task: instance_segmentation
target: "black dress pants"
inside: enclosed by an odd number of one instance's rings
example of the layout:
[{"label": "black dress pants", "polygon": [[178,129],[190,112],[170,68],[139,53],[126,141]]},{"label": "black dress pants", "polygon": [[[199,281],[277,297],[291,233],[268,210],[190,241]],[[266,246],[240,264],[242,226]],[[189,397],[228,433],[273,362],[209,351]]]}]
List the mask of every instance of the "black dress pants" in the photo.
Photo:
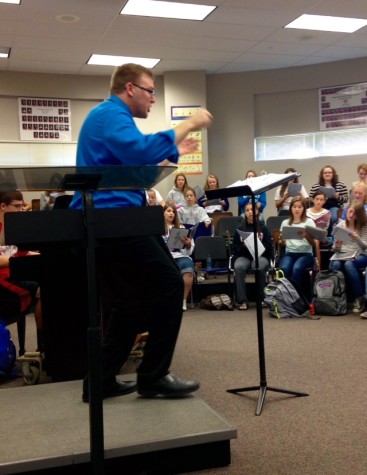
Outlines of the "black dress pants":
[{"label": "black dress pants", "polygon": [[172,359],[182,319],[183,279],[174,261],[161,236],[123,238],[117,243],[97,250],[97,272],[102,308],[106,324],[102,344],[102,364],[104,385],[110,383],[128,358],[137,334],[143,331],[149,331],[149,336],[144,349],[144,357],[138,369],[138,381],[149,381],[162,377],[168,373]]}]

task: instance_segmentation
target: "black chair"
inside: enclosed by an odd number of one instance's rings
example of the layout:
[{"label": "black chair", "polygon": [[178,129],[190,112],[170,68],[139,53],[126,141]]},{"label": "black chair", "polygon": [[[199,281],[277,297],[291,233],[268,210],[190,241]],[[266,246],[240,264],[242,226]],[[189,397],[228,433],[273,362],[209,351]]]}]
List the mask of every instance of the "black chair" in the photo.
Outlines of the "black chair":
[{"label": "black chair", "polygon": [[239,216],[226,216],[219,220],[217,228],[217,235],[226,238],[228,232],[233,238],[234,233],[238,227],[242,224],[244,220],[243,217]]},{"label": "black chair", "polygon": [[59,195],[61,196],[56,197],[53,208],[52,207],[53,210],[62,209],[68,209],[71,201],[72,201],[73,197],[72,195]]},{"label": "black chair", "polygon": [[[228,249],[224,237],[220,236],[209,236],[211,237],[202,236],[197,238],[195,242],[194,261],[203,263],[205,265],[201,268],[200,272],[207,274],[209,276],[227,275],[228,294],[229,296],[234,295],[234,288],[232,280],[233,273],[230,267],[229,256]],[[195,295],[198,295],[197,285],[198,286],[197,274],[195,274],[194,281]],[[210,265],[208,265],[208,258],[210,255]]]},{"label": "black chair", "polygon": [[281,223],[288,218],[285,216],[280,216],[269,216],[266,220],[265,224],[270,234],[272,239],[273,247],[274,260],[271,267],[275,268],[279,263],[282,252],[282,250],[278,244],[278,239],[280,231]]}]

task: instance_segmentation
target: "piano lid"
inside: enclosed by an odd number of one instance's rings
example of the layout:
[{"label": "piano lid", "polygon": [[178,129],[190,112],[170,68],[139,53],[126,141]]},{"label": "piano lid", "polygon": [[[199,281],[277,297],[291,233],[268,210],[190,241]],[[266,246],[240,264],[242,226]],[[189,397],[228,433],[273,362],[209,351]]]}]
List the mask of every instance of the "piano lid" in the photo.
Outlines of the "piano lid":
[{"label": "piano lid", "polygon": [[174,171],[177,170],[177,166],[105,166],[83,167],[72,166],[62,167],[24,167],[0,168],[0,191],[5,191],[17,189],[23,191],[66,190],[135,190],[151,188]]}]

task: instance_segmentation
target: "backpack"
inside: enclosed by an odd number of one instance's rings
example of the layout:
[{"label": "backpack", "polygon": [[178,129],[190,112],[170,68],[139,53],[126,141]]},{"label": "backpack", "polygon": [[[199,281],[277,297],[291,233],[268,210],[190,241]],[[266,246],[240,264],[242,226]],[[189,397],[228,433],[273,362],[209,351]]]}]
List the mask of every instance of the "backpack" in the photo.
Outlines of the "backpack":
[{"label": "backpack", "polygon": [[268,283],[264,289],[265,296],[264,301],[268,307],[268,311],[270,315],[279,319],[283,318],[302,317],[308,315],[309,303],[296,283],[284,277],[280,277],[285,274],[281,271],[278,271],[276,275],[276,280]]},{"label": "backpack", "polygon": [[332,316],[345,315],[347,312],[347,308],[346,287],[344,274],[340,271],[328,270],[323,270],[317,274],[314,282],[313,291],[315,297],[313,301],[315,305],[315,312],[320,315],[327,315]]},{"label": "backpack", "polygon": [[6,326],[4,321],[0,320],[0,380],[4,380],[14,376],[14,369],[16,357],[16,349],[14,344],[11,338],[10,332]]},{"label": "backpack", "polygon": [[231,300],[229,296],[225,294],[219,294],[217,295],[210,295],[201,300],[199,305],[201,309],[214,310],[233,310],[233,305]]}]

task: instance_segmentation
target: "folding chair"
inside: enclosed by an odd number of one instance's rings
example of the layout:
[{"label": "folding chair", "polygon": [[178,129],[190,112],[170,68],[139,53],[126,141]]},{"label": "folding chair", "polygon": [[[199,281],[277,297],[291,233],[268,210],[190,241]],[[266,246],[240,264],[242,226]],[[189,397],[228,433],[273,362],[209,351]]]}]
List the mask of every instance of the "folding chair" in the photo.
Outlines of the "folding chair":
[{"label": "folding chair", "polygon": [[[232,282],[231,276],[233,275],[229,261],[229,255],[225,238],[221,236],[201,236],[196,239],[195,244],[195,249],[193,258],[195,262],[203,262],[205,266],[201,268],[201,272],[205,273],[209,276],[227,275],[228,295],[233,296],[233,291],[231,286]],[[195,295],[198,295],[197,287],[198,285],[197,274],[195,274],[194,281]],[[210,256],[211,264],[208,268],[208,256]]]},{"label": "folding chair", "polygon": [[278,244],[278,240],[280,231],[281,223],[288,218],[285,216],[269,216],[266,220],[265,224],[272,238],[274,259],[272,266],[273,270],[279,263],[281,255],[281,250]]}]

